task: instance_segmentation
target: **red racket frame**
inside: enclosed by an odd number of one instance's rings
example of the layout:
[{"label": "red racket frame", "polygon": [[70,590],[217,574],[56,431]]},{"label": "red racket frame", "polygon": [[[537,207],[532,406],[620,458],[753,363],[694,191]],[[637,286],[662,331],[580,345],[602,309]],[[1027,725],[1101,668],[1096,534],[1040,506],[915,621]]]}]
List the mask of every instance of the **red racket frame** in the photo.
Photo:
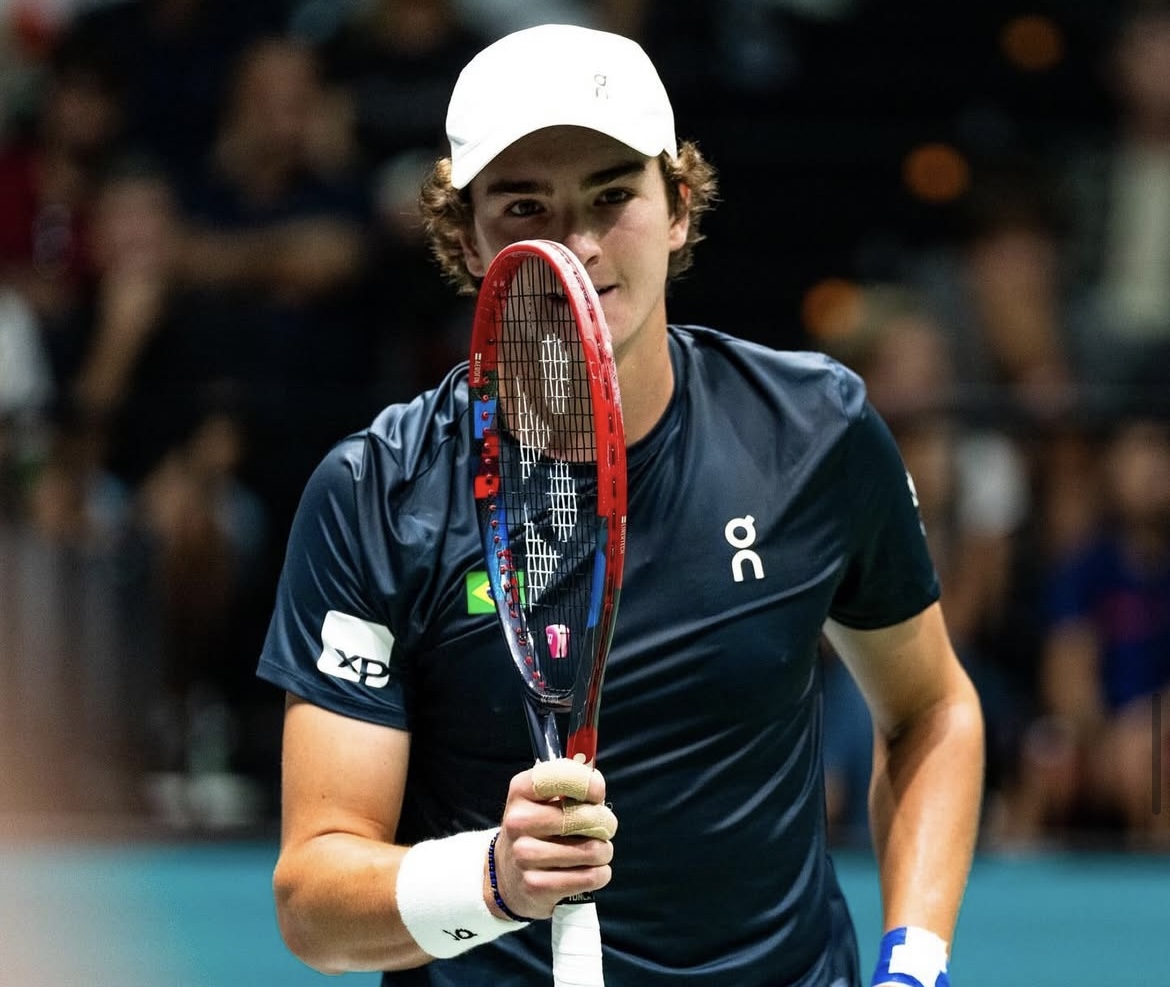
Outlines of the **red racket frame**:
[{"label": "red racket frame", "polygon": [[[580,667],[570,701],[544,693],[525,675],[529,698],[539,709],[548,756],[561,755],[551,714],[569,709],[570,715],[565,754],[571,758],[581,754],[589,764],[596,760],[600,698],[621,590],[626,541],[627,497],[625,441],[616,368],[610,336],[596,291],[578,259],[565,246],[549,240],[528,240],[510,244],[494,258],[481,285],[472,334],[469,373],[474,492],[481,515],[495,513],[495,501],[500,488],[500,437],[495,417],[498,397],[499,327],[506,308],[513,280],[522,265],[536,258],[556,272],[576,323],[585,361],[594,420],[598,481],[598,517],[604,532],[598,548],[604,570],[591,589],[590,624],[593,634],[591,662]],[[524,656],[532,639],[524,623],[518,582],[507,577],[507,550],[495,553],[485,532],[485,558],[500,620],[516,663],[523,673]],[[505,555],[497,564],[492,557]]]}]

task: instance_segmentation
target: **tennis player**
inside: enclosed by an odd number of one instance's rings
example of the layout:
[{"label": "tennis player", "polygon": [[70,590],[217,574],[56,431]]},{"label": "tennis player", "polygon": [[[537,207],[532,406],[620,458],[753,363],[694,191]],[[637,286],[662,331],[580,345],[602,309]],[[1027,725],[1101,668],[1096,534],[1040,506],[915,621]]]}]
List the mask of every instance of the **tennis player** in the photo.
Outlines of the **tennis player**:
[{"label": "tennis player", "polygon": [[[667,325],[666,282],[688,264],[715,187],[713,170],[693,143],[677,142],[671,105],[652,63],[633,41],[583,28],[544,25],[502,38],[467,64],[452,93],[447,121],[452,150],[424,183],[423,202],[436,253],[449,276],[470,292],[497,251],[517,239],[550,238],[569,246],[590,273],[614,339],[627,432],[630,498],[625,583],[602,704],[600,772],[568,765],[562,785],[536,792],[520,687],[486,595],[468,465],[466,365],[411,403],[387,408],[368,429],[337,444],[309,481],[293,529],[259,674],[288,692],[283,765],[283,835],[274,884],[281,929],[292,952],[323,972],[384,970],[383,985],[541,985],[551,983],[548,915],[566,894],[596,890],[608,987],[947,985],[948,952],[975,844],[982,777],[982,721],[978,700],[950,645],[912,488],[892,439],[853,374],[824,356],[773,351],[705,328]],[[818,646],[825,634],[858,681],[876,723],[871,812],[885,917],[877,971],[863,982],[853,929],[827,850],[821,751],[822,704]],[[561,790],[613,808],[615,839],[561,838]]]}]

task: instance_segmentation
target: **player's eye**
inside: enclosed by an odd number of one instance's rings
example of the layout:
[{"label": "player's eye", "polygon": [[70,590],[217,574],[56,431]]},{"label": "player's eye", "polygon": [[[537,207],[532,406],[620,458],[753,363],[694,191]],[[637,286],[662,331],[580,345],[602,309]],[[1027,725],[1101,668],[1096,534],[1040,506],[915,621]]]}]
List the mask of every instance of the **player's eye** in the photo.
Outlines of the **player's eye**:
[{"label": "player's eye", "polygon": [[598,203],[602,205],[618,205],[626,202],[633,197],[633,192],[627,188],[617,187],[611,187],[603,190],[598,197]]},{"label": "player's eye", "polygon": [[541,207],[540,203],[535,200],[517,200],[507,205],[506,212],[509,216],[520,217],[525,217],[535,215],[540,211]]}]

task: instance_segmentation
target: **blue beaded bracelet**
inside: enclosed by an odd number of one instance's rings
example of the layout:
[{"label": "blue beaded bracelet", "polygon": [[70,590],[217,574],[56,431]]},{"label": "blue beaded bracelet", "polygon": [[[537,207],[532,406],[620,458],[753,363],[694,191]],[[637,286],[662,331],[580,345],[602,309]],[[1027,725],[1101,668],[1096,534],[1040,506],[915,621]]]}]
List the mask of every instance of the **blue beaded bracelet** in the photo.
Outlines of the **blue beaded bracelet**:
[{"label": "blue beaded bracelet", "polygon": [[495,858],[495,847],[500,831],[497,831],[490,841],[488,849],[488,864],[489,880],[495,904],[508,918],[514,921],[528,923],[539,920],[522,916],[512,911],[504,902],[498,888]]}]

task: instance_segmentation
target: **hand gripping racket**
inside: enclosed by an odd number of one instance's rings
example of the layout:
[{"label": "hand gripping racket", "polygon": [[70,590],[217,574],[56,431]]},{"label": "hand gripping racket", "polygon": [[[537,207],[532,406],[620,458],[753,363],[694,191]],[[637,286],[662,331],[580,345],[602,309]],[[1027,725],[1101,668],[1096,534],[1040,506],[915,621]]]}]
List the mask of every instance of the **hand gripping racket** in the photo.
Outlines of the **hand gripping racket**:
[{"label": "hand gripping racket", "polygon": [[[599,701],[620,592],[626,533],[625,441],[612,345],[596,292],[579,261],[565,247],[551,241],[533,240],[513,243],[498,254],[487,271],[479,293],[470,354],[470,422],[475,496],[490,587],[505,640],[525,686],[525,708],[535,756],[542,761],[567,756],[592,764],[596,757]],[[599,987],[602,983],[600,931],[591,894],[568,899],[555,908],[552,926],[554,983],[560,987]],[[558,718],[567,718],[566,744],[562,747]]]}]

